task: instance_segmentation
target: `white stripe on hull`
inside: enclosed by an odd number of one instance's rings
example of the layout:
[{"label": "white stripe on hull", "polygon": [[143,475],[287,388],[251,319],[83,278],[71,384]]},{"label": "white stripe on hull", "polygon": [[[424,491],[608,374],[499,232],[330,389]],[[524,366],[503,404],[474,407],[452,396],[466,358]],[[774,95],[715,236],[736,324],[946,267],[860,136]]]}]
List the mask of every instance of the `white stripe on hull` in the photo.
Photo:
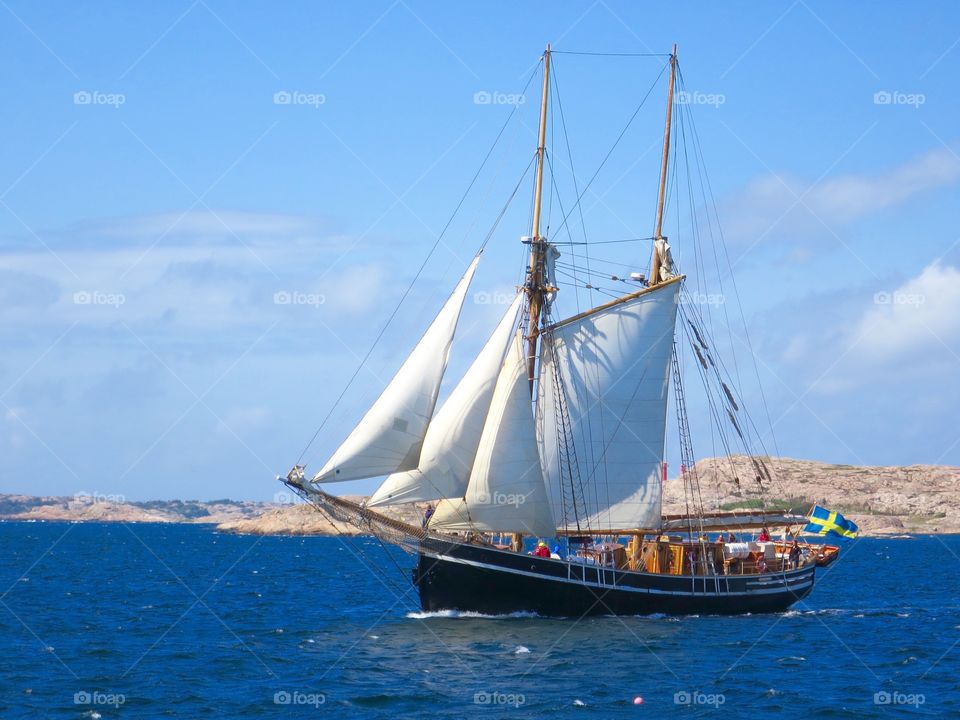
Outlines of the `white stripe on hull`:
[{"label": "white stripe on hull", "polygon": [[[499,572],[504,572],[536,578],[549,581],[562,582],[596,589],[602,591],[612,590],[634,592],[643,594],[691,597],[715,597],[748,596],[783,593],[803,590],[813,585],[814,581],[812,574],[808,580],[804,577],[795,579],[789,578],[778,588],[761,588],[745,591],[713,592],[673,591],[650,588],[639,588],[626,585],[590,583],[579,580],[548,575],[444,555],[427,552],[420,552],[425,556],[440,560],[472,566]],[[725,581],[729,576],[696,576],[697,579]],[[594,570],[594,566],[583,566]]]}]

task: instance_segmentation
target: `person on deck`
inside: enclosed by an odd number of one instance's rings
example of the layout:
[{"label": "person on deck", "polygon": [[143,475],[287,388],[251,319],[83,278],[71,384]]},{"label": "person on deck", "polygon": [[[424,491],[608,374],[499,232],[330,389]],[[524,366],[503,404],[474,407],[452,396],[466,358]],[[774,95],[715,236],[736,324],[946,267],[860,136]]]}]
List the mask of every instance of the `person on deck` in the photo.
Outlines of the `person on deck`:
[{"label": "person on deck", "polygon": [[733,543],[737,542],[735,534],[731,531],[728,535],[727,542],[729,543]]},{"label": "person on deck", "polygon": [[767,528],[763,527],[758,537],[758,542],[769,542],[771,538]]},{"label": "person on deck", "polygon": [[799,567],[799,562],[802,553],[796,538],[794,538],[789,553],[789,560],[792,567],[795,568]]},{"label": "person on deck", "polygon": [[428,523],[434,512],[434,508],[433,504],[428,504],[425,510],[422,522],[422,527],[426,527]]},{"label": "person on deck", "polygon": [[532,553],[534,556],[548,558],[550,557],[550,551],[547,543],[541,540],[538,544],[536,549]]}]

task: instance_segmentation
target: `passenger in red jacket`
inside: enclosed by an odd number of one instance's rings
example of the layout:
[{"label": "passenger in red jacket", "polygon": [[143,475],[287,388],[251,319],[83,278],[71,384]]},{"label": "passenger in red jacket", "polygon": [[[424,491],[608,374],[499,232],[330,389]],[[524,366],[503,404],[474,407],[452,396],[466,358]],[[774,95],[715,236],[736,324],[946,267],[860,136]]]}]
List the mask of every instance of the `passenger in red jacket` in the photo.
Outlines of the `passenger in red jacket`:
[{"label": "passenger in red jacket", "polygon": [[548,546],[546,542],[540,541],[537,547],[533,552],[533,556],[548,558],[550,557],[550,551]]}]

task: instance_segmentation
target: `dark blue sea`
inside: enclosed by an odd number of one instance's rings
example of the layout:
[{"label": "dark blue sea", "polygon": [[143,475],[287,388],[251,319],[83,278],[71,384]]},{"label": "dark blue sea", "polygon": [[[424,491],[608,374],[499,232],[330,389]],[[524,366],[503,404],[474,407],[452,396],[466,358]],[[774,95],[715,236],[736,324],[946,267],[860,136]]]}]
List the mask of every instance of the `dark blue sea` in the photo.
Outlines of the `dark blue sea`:
[{"label": "dark blue sea", "polygon": [[820,572],[814,594],[787,613],[741,617],[645,617],[568,620],[421,615],[408,577],[411,561],[398,551],[389,557],[374,539],[251,537],[219,534],[210,527],[181,525],[28,523],[0,522],[0,717],[5,718],[324,718],[590,718],[743,717],[747,718],[958,717],[960,706],[960,536],[848,540],[841,560]]}]

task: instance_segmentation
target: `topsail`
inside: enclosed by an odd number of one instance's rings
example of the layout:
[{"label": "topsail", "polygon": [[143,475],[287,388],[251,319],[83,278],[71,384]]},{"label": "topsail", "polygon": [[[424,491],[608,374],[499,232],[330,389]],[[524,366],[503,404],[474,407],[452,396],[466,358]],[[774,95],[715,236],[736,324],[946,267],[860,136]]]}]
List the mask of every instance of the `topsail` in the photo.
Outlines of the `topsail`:
[{"label": "topsail", "polygon": [[[538,419],[546,479],[553,512],[564,530],[585,530],[658,528],[661,520],[660,466],[663,458],[667,399],[678,295],[682,278],[678,278],[554,325],[546,330],[541,355]],[[569,423],[563,423],[563,408],[569,417]],[[580,497],[577,504],[568,502],[574,496]],[[577,467],[569,467],[574,457]]]},{"label": "topsail", "polygon": [[428,425],[433,414],[455,331],[466,293],[479,261],[479,254],[472,262],[436,318],[381,395],[344,442],[315,476],[314,482],[344,481],[379,476],[417,468]]}]

